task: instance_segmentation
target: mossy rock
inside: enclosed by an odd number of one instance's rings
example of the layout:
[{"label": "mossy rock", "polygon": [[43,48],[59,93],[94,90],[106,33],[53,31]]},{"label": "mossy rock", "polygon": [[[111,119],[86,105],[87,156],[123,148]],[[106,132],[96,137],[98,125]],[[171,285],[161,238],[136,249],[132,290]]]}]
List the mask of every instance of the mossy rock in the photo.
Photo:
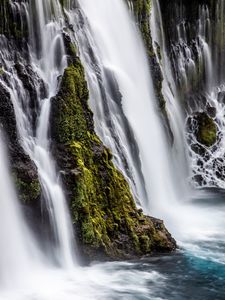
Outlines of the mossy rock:
[{"label": "mossy rock", "polygon": [[205,112],[201,112],[203,113],[198,113],[195,117],[197,124],[198,127],[196,135],[198,142],[208,147],[209,147],[215,144],[217,139],[217,127],[213,119],[208,116]]},{"label": "mossy rock", "polygon": [[113,258],[113,259],[134,257],[149,254],[155,251],[170,251],[176,249],[176,244],[163,225],[158,228],[151,218],[145,216],[137,209],[128,184],[120,171],[113,165],[111,152],[102,143],[94,130],[93,115],[88,104],[89,94],[84,74],[84,70],[78,57],[74,57],[69,67],[65,70],[58,95],[52,101],[51,126],[52,143],[53,152],[60,168],[68,199],[74,226],[83,255],[90,260],[94,259]]},{"label": "mossy rock", "polygon": [[27,174],[22,174],[23,170],[21,170],[18,172],[13,174],[14,176],[14,180],[19,197],[22,203],[27,205],[34,204],[33,202],[35,201],[39,201],[41,196],[41,188],[38,177],[34,178],[32,178]]}]

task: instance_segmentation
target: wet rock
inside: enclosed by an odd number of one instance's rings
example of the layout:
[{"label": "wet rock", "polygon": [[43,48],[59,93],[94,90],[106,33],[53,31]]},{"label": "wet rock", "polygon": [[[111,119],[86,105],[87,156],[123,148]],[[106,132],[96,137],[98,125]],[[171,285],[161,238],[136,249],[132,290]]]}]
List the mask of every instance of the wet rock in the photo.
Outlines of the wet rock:
[{"label": "wet rock", "polygon": [[218,93],[218,102],[222,103],[220,104],[225,104],[225,91],[222,91]]},{"label": "wet rock", "polygon": [[[188,118],[186,124],[187,131],[195,136],[198,142],[203,145],[209,147],[213,146],[216,142],[217,140],[218,130],[215,121],[209,116],[204,112],[198,112]],[[192,148],[195,152],[200,154],[201,150],[202,147],[194,145],[192,145]],[[203,153],[203,148],[202,150],[202,155]]]},{"label": "wet rock", "polygon": [[30,159],[24,152],[21,146],[17,133],[16,122],[13,105],[11,101],[9,93],[0,85],[0,124],[4,134],[7,141],[8,148],[10,160],[12,171],[17,188],[19,193],[18,193],[22,203],[29,203],[36,202],[40,197],[40,187],[38,177],[37,170],[34,164]]},{"label": "wet rock", "polygon": [[213,168],[215,173],[217,177],[218,178],[222,180],[224,180],[225,178],[225,163],[224,165],[225,158],[217,158],[213,160]]},{"label": "wet rock", "polygon": [[204,113],[199,113],[195,116],[198,126],[196,134],[197,138],[197,139],[200,143],[209,147],[216,143],[217,137],[217,127],[213,119],[209,117],[206,113],[202,112]]},{"label": "wet rock", "polygon": [[111,152],[103,144],[94,131],[93,115],[88,104],[89,97],[83,69],[79,58],[74,57],[70,66],[65,70],[58,95],[52,101],[52,110],[50,118],[52,143],[52,150],[56,159],[61,172],[69,207],[70,207],[78,243],[84,257],[89,260],[118,259],[141,257],[156,252],[172,251],[176,248],[176,244],[160,221],[156,221],[143,215],[142,211],[137,209],[128,184],[122,174],[113,165]]},{"label": "wet rock", "polygon": [[211,106],[207,106],[207,115],[208,113],[209,117],[214,118],[216,117],[216,112],[217,114],[216,108]]},{"label": "wet rock", "polygon": [[203,176],[199,174],[194,176],[193,176],[192,180],[198,184],[199,186],[203,186],[205,182]]}]

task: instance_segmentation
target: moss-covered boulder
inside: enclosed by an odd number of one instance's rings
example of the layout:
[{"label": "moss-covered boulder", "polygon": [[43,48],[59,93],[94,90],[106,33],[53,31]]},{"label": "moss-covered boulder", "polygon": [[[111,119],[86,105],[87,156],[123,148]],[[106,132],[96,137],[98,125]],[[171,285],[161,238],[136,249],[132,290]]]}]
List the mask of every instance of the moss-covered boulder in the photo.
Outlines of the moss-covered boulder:
[{"label": "moss-covered boulder", "polygon": [[197,122],[197,130],[196,135],[198,142],[199,142],[204,145],[209,147],[216,143],[217,137],[217,127],[213,119],[209,117],[206,113],[202,112],[203,113],[198,113],[195,117],[195,118]]},{"label": "moss-covered boulder", "polygon": [[203,157],[206,152],[206,148],[204,146],[210,147],[214,145],[216,143],[218,134],[218,129],[216,124],[213,118],[209,117],[209,115],[204,112],[197,112],[187,118],[186,126],[188,133],[195,137],[198,143],[192,144],[191,148],[194,152],[199,154]]},{"label": "moss-covered boulder", "polygon": [[93,115],[88,104],[88,89],[80,59],[76,57],[64,73],[58,95],[52,101],[51,125],[52,145],[53,151],[60,169],[71,211],[78,242],[85,257],[91,259],[102,259],[106,257],[114,259],[139,256],[149,254],[155,251],[170,251],[175,249],[176,245],[161,221],[144,216],[142,212],[137,209],[128,185],[122,173],[115,168],[112,161],[112,154],[102,143],[94,131]]}]

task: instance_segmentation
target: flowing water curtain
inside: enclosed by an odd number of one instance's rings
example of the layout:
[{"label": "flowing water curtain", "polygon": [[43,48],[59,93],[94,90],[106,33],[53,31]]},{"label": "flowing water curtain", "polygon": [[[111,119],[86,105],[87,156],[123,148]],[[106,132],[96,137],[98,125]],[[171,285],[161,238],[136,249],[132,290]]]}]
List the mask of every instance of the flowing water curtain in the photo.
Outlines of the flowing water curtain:
[{"label": "flowing water curtain", "polygon": [[166,42],[166,33],[164,27],[163,17],[161,12],[160,1],[158,0],[154,0],[152,3],[152,7],[150,19],[151,34],[153,46],[157,59],[157,61],[161,69],[163,75],[162,88],[162,93],[166,103],[166,109],[167,115],[172,132],[173,138],[172,146],[172,158],[175,172],[176,182],[179,182],[178,186],[180,198],[187,199],[190,192],[188,185],[188,179],[190,175],[190,164],[187,149],[185,133],[185,126],[184,122],[185,116],[182,106],[179,100],[179,90],[175,82],[169,53]]},{"label": "flowing water curtain", "polygon": [[[1,288],[12,288],[12,281],[15,289],[19,285],[25,283],[29,274],[36,265],[43,262],[43,258],[31,233],[27,225],[16,194],[15,187],[12,181],[11,175],[9,172],[9,164],[5,145],[7,140],[4,137],[2,131],[0,131],[0,159],[1,163],[0,168],[0,210],[1,214],[0,221],[0,238],[2,242],[1,244],[0,271],[0,284]],[[20,276],[22,272],[24,276]]]},{"label": "flowing water curtain", "polygon": [[113,161],[123,173],[128,181],[138,203],[140,204],[140,199],[147,199],[143,176],[141,170],[141,166],[138,147],[133,134],[132,129],[124,113],[122,106],[122,95],[119,90],[118,82],[112,69],[103,65],[102,58],[87,19],[82,10],[77,7],[72,10],[67,11],[70,24],[73,25],[73,32],[71,32],[71,40],[76,44],[78,40],[80,55],[85,68],[87,81],[89,86],[90,96],[90,103],[92,110],[94,113],[95,127],[98,134],[104,142],[111,150],[114,156]]},{"label": "flowing water curtain", "polygon": [[[1,36],[1,42],[4,43],[1,53],[3,68],[3,75],[0,79],[2,87],[10,94],[16,117],[18,134],[23,148],[37,166],[40,181],[42,186],[43,204],[47,209],[53,233],[55,259],[62,265],[72,266],[74,261],[73,253],[75,248],[72,226],[65,198],[60,180],[56,171],[56,167],[49,150],[50,144],[48,133],[49,125],[49,116],[51,109],[51,97],[56,95],[59,83],[58,79],[66,67],[67,63],[62,32],[64,24],[61,6],[58,1],[33,1],[17,3],[13,1],[8,7],[9,11],[25,14],[27,22],[28,34],[26,38],[26,43],[18,43],[18,48],[10,43],[11,35],[15,35],[15,30],[8,31],[6,36]],[[16,56],[17,63],[13,64]]]},{"label": "flowing water curtain", "polygon": [[[113,72],[118,84],[119,90],[122,96],[122,105],[124,113],[133,131],[139,150],[148,198],[147,202],[141,202],[142,206],[149,212],[149,207],[156,205],[159,209],[160,205],[165,207],[168,196],[175,201],[176,197],[175,189],[173,189],[173,182],[171,173],[170,156],[166,149],[165,136],[159,118],[156,113],[155,99],[145,51],[139,32],[131,20],[127,7],[123,1],[114,2],[109,0],[103,2],[98,0],[95,4],[91,1],[80,1],[80,5],[86,16],[91,28],[92,36],[97,47],[94,52],[98,51],[100,61],[104,68]],[[92,79],[90,68],[84,63],[86,71]],[[163,191],[159,186],[159,183],[164,185]],[[160,156],[159,161],[154,158]],[[80,49],[84,46],[79,43]],[[113,22],[116,17],[118,22]],[[125,143],[123,147],[129,147]],[[98,24],[95,23],[98,19]],[[117,34],[120,30],[120,35]],[[134,170],[136,165],[133,165]]]},{"label": "flowing water curtain", "polygon": [[[161,1],[159,1],[163,16],[163,24],[166,29],[165,34],[166,47],[172,66],[172,71],[178,93],[176,95],[177,101],[181,103],[181,107],[187,116],[186,131],[187,129],[187,140],[189,144],[188,148],[192,173],[193,182],[195,186],[218,186],[223,187],[224,170],[223,169],[224,154],[222,150],[224,143],[224,137],[223,133],[224,123],[223,119],[224,111],[224,74],[223,61],[225,56],[224,47],[224,16],[225,12],[224,7],[224,1],[218,1],[203,4],[193,3],[187,7],[184,2],[175,1],[173,5],[169,6]],[[174,14],[173,20],[164,17],[169,14]]]}]

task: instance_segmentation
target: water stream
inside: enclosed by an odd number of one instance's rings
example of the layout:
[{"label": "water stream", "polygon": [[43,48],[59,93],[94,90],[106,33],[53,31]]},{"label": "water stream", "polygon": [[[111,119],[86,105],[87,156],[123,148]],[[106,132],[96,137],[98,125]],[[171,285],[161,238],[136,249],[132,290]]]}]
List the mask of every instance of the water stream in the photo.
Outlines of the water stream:
[{"label": "water stream", "polygon": [[[31,67],[38,76],[38,80],[34,83],[37,95],[37,106],[35,114],[30,109],[30,97],[25,90],[22,82],[14,69],[13,61],[6,61],[9,54],[6,49],[2,57],[5,74],[8,74],[7,82],[2,82],[3,87],[10,93],[16,115],[17,127],[23,148],[37,166],[42,187],[44,204],[48,208],[50,221],[52,225],[56,243],[55,252],[55,256],[59,263],[70,268],[74,262],[74,257],[73,253],[74,249],[72,228],[65,198],[63,192],[49,148],[49,138],[48,134],[49,122],[49,115],[51,107],[50,98],[56,95],[58,86],[58,78],[62,73],[66,66],[66,62],[62,32],[63,21],[61,7],[59,3],[55,1],[53,7],[50,1],[31,1],[25,5],[23,2],[23,8],[26,10],[27,22],[29,30],[29,59]],[[45,97],[42,97],[40,90],[40,80],[42,80],[47,90]],[[36,118],[36,122],[34,119],[34,114]]]},{"label": "water stream", "polygon": [[4,145],[5,141],[1,131],[0,133],[0,159],[1,163],[0,174],[0,190],[1,194],[0,209],[0,236],[2,241],[1,246],[0,269],[0,277],[1,279],[0,286],[6,286],[11,289],[12,284],[16,286],[24,282],[24,278],[20,276],[22,271],[25,278],[34,267],[35,263],[39,257],[39,252],[37,248],[37,245],[34,240],[31,233],[24,222],[24,217],[21,209],[18,204],[16,195],[10,175],[6,151]]},{"label": "water stream", "polygon": [[[141,202],[141,206],[148,212],[151,206],[151,199],[157,199],[158,212],[154,212],[160,216],[160,211],[169,198],[171,202],[176,201],[176,192],[170,166],[170,155],[166,149],[165,135],[157,112],[156,101],[153,90],[151,75],[149,71],[147,60],[144,47],[134,21],[131,15],[127,10],[126,4],[121,1],[114,2],[110,0],[102,1],[101,0],[93,1],[86,0],[80,2],[81,7],[85,14],[91,30],[94,36],[95,50],[103,68],[117,81],[118,88],[122,96],[121,101],[122,111],[126,118],[133,133],[134,140],[138,146],[139,152],[139,157],[133,157],[140,160],[140,170],[132,163],[131,171],[135,180],[141,172],[144,179],[147,199],[142,197],[143,193],[137,184],[137,193]],[[91,58],[87,64],[87,53],[83,53],[87,73],[89,73],[88,78],[92,79],[95,75],[90,66]],[[133,140],[123,139],[123,146],[126,150],[132,147]],[[95,81],[89,80],[91,91],[95,91]],[[113,138],[106,134],[102,134],[103,141]],[[116,119],[117,115],[112,109],[111,117]],[[102,96],[99,100],[104,104],[105,100]],[[143,182],[139,176],[137,183]],[[91,98],[94,99],[95,95],[91,93]],[[82,40],[79,48],[83,48]],[[122,165],[120,165],[121,169],[126,173]],[[88,44],[94,44],[91,39]],[[155,159],[160,152],[159,159]],[[88,37],[92,35],[85,34]],[[121,112],[121,118],[124,118]]]}]

